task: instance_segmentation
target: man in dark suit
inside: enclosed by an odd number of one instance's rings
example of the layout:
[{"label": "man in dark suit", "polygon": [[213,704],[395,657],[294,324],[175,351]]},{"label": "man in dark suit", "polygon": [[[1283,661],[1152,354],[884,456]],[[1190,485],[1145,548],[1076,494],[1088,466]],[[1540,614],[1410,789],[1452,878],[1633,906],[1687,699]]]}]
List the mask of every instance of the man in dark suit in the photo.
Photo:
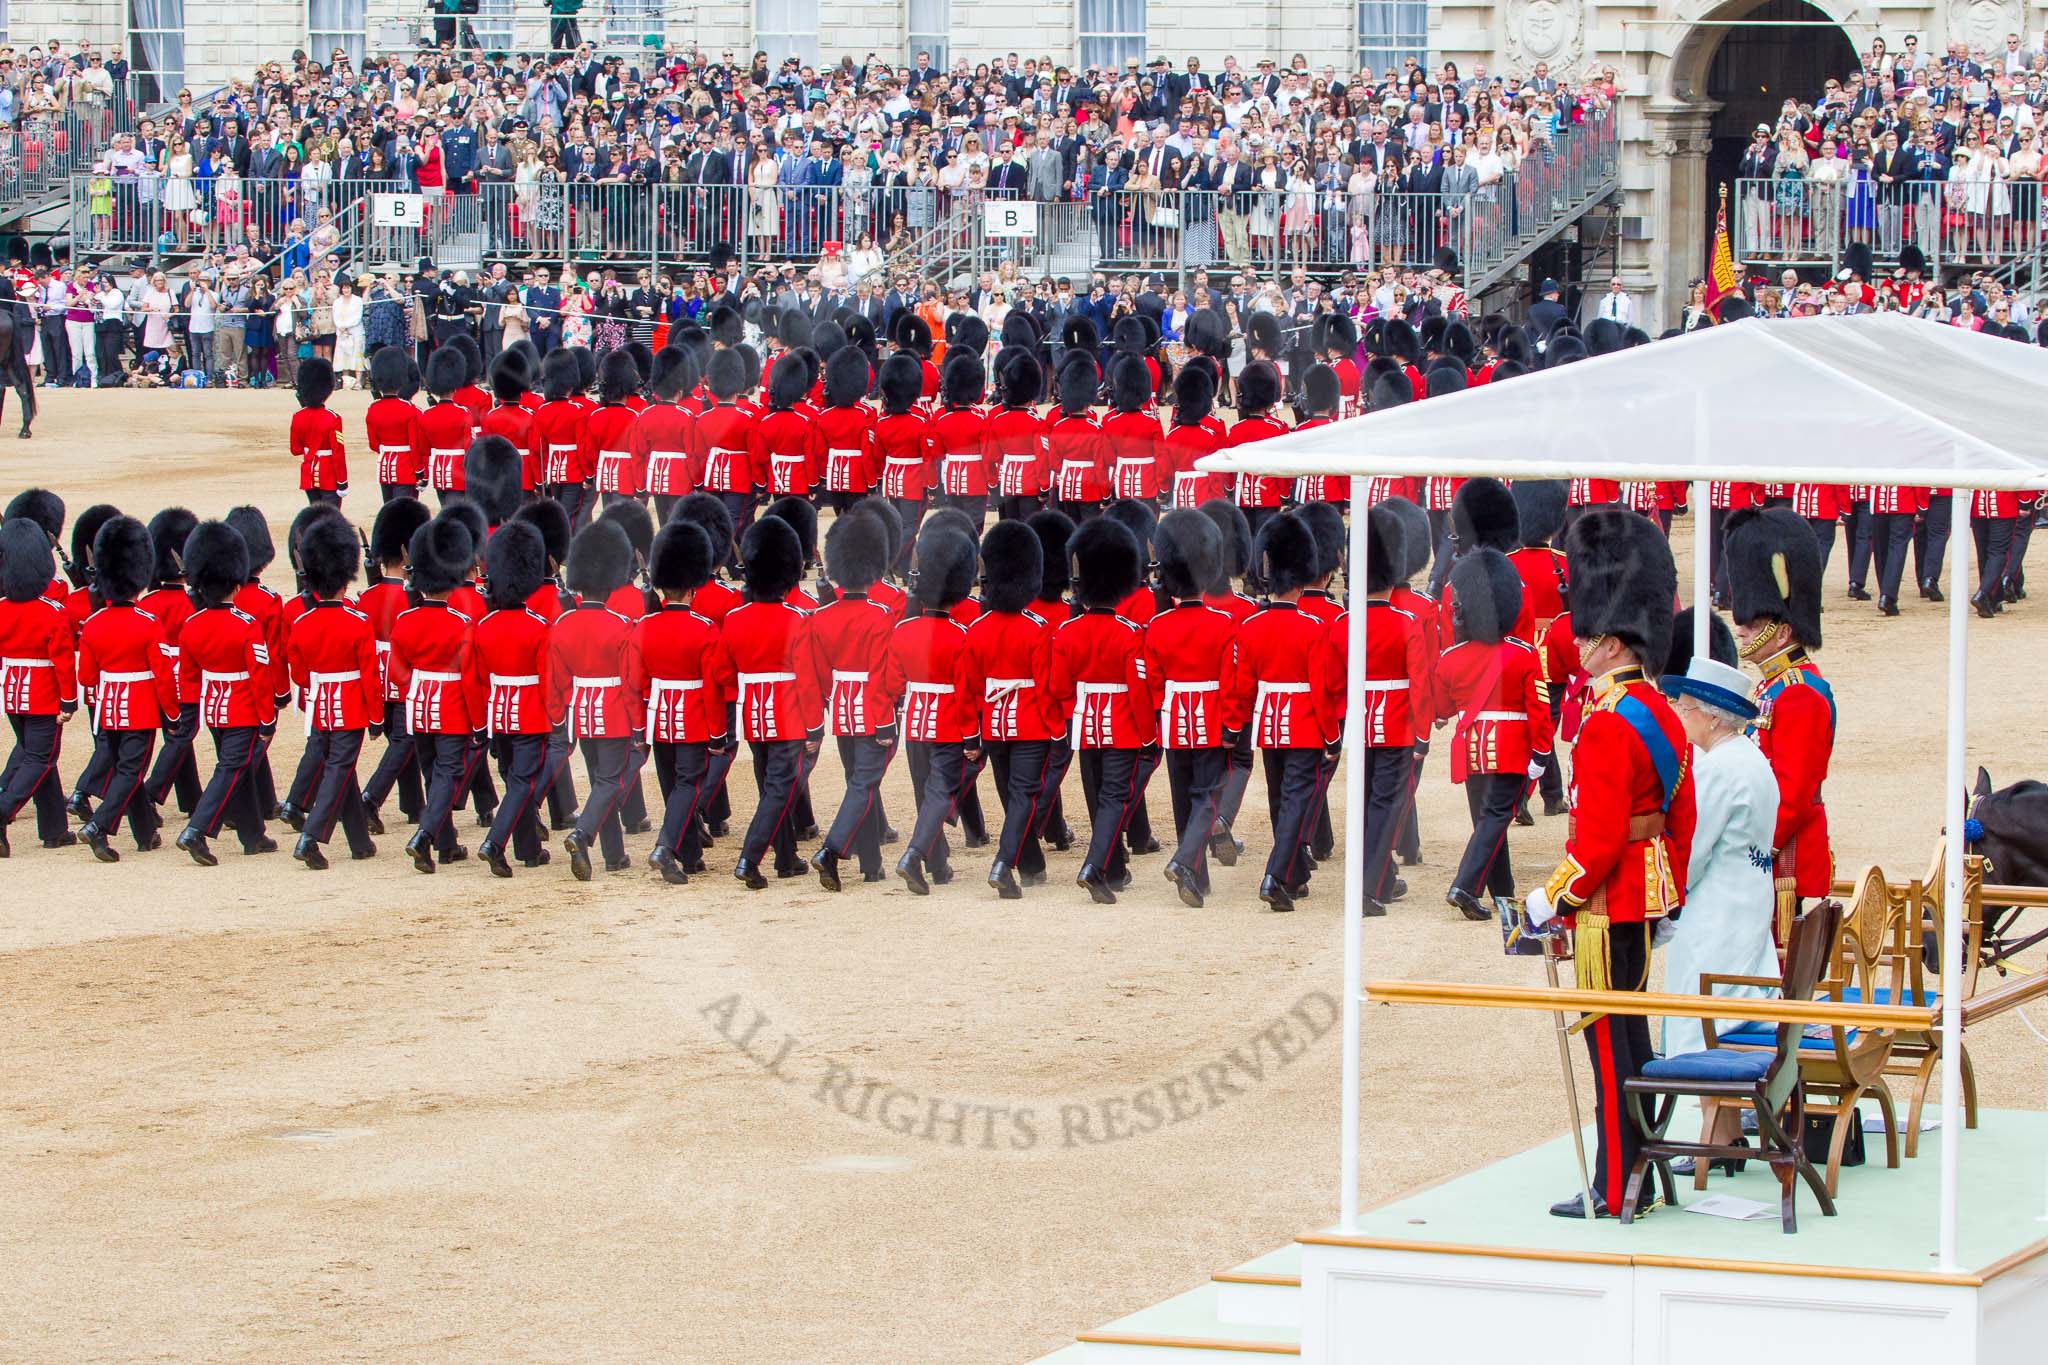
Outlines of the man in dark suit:
[{"label": "man in dark suit", "polygon": [[531,337],[537,349],[544,355],[560,344],[560,322],[559,313],[562,302],[561,292],[543,271],[537,284],[526,292],[524,303],[531,327]]},{"label": "man in dark suit", "polygon": [[1223,258],[1240,262],[1249,259],[1249,243],[1245,218],[1250,206],[1250,192],[1256,182],[1256,171],[1241,158],[1236,143],[1232,142],[1209,164],[1208,177],[1215,190],[1219,232]]},{"label": "man in dark suit", "polygon": [[1187,58],[1185,73],[1170,73],[1167,78],[1167,88],[1170,99],[1176,107],[1196,90],[1212,90],[1212,79],[1208,73],[1202,71],[1199,57]]},{"label": "man in dark suit", "polygon": [[1540,346],[1546,341],[1551,331],[1568,316],[1560,301],[1561,289],[1556,279],[1544,279],[1539,286],[1539,301],[1529,309],[1527,327],[1533,340]]},{"label": "man in dark suit", "polygon": [[241,134],[237,120],[230,118],[224,121],[222,133],[208,143],[208,154],[217,167],[225,159],[232,163],[238,175],[248,176],[253,149],[248,139]]}]

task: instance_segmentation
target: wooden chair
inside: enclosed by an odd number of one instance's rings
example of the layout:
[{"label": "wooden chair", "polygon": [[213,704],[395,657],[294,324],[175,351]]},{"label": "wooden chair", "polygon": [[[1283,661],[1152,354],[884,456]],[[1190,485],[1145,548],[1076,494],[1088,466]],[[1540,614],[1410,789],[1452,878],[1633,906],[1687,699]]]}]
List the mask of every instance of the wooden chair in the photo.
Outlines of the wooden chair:
[{"label": "wooden chair", "polygon": [[[1646,1177],[1652,1169],[1668,1203],[1676,1205],[1676,1192],[1669,1163],[1674,1158],[1691,1157],[1699,1170],[1716,1160],[1760,1160],[1770,1165],[1781,1186],[1781,1221],[1784,1232],[1796,1232],[1795,1181],[1805,1180],[1825,1216],[1835,1215],[1832,1193],[1804,1153],[1805,1101],[1800,1060],[1805,1030],[1796,1023],[1779,1023],[1773,1050],[1713,1046],[1712,1021],[1707,1020],[1708,1049],[1653,1061],[1623,1085],[1629,1116],[1644,1139],[1629,1174],[1620,1214],[1623,1224],[1631,1223],[1640,1207]],[[1816,903],[1790,926],[1782,978],[1718,978],[1729,983],[1777,987],[1783,1000],[1811,999],[1834,953],[1843,916],[1840,903],[1831,899]],[[1665,1132],[1682,1095],[1745,1108],[1754,1113],[1759,1147],[1747,1148],[1707,1141],[1688,1143],[1669,1140]],[[1645,1097],[1657,1100],[1654,1116],[1645,1112]]]},{"label": "wooden chair", "polygon": [[[1899,1165],[1898,1122],[1885,1075],[1898,1034],[1895,1028],[1816,1028],[1802,1043],[1798,1062],[1811,1113],[1833,1118],[1826,1177],[1829,1193],[1837,1192],[1841,1157],[1858,1118],[1857,1104],[1866,1097],[1876,1103],[1883,1119],[1888,1169]],[[1827,978],[1816,991],[1816,998],[1847,1002],[1889,1003],[1906,1000],[1906,918],[1903,903],[1894,899],[1877,868],[1868,869],[1843,919]],[[1708,1040],[1714,1038],[1708,1021]]]}]

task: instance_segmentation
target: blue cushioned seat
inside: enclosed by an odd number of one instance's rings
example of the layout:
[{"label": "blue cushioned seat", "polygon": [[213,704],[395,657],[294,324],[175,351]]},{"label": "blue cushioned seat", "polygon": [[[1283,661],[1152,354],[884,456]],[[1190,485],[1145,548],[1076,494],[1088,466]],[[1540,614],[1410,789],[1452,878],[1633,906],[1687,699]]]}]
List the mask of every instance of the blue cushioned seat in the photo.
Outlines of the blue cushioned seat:
[{"label": "blue cushioned seat", "polygon": [[[1916,1000],[1910,988],[1905,994],[1910,1005],[1921,1008],[1932,1008],[1938,1006],[1940,999],[1939,991],[1922,991]],[[1862,991],[1855,988],[1845,988],[1839,993],[1843,1003],[1861,1003],[1863,999]],[[1893,1003],[1891,989],[1879,988],[1874,994],[1873,1003],[1887,1005]]]},{"label": "blue cushioned seat", "polygon": [[1690,1081],[1758,1081],[1765,1076],[1775,1059],[1774,1052],[1744,1051],[1715,1048],[1655,1060],[1643,1065],[1642,1074],[1645,1078]]},{"label": "blue cushioned seat", "polygon": [[[1762,1021],[1745,1021],[1735,1028],[1717,1032],[1717,1039],[1723,1044],[1770,1047],[1775,1045],[1777,1024]],[[1833,1049],[1832,1031],[1825,1026],[1813,1026],[1801,1040],[1800,1046],[1804,1049]],[[1852,1046],[1856,1043],[1859,1031],[1851,1028],[1847,1033],[1847,1043]]]}]

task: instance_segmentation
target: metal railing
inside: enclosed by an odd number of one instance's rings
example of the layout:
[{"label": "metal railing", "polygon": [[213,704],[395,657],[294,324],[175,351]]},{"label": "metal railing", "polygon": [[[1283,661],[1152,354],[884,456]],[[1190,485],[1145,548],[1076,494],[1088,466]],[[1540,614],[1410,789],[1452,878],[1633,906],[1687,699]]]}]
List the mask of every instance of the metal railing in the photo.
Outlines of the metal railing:
[{"label": "metal railing", "polygon": [[1741,265],[1839,268],[1851,243],[1867,244],[1883,274],[1896,264],[1903,246],[1914,245],[1927,259],[1930,280],[1948,269],[1990,269],[2014,276],[2038,265],[2043,254],[2048,205],[2040,180],[1913,180],[1882,184],[1860,176],[1839,180],[1783,176],[1767,179],[1737,179],[1730,190],[1730,220],[1734,255]]},{"label": "metal railing", "polygon": [[112,98],[101,99],[96,94],[72,100],[56,113],[23,116],[14,126],[0,129],[0,216],[7,216],[30,201],[62,188],[74,173],[91,167],[118,134],[134,130],[137,111],[132,80],[115,81]]},{"label": "metal railing", "polygon": [[[445,15],[435,12],[408,16],[372,31],[369,46],[373,52],[404,51],[421,44],[438,42],[443,35],[452,38],[462,52],[476,47],[495,54],[544,56],[564,48],[555,42],[556,21],[543,3],[517,3],[513,0],[480,0],[477,14]],[[598,53],[627,55],[662,48],[672,25],[688,24],[694,17],[694,7],[665,0],[601,0],[575,16],[565,44],[589,43]]]}]

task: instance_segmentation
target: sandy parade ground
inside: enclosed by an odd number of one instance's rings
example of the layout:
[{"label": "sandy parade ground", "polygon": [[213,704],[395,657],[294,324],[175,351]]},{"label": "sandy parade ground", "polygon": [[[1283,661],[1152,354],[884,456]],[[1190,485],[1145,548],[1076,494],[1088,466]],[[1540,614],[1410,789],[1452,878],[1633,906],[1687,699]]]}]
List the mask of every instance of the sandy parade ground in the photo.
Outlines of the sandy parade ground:
[{"label": "sandy parade ground", "polygon": [[[711,874],[674,889],[642,870],[574,883],[564,860],[501,883],[474,860],[422,878],[403,857],[394,801],[380,858],[311,874],[281,852],[251,860],[225,835],[212,871],[169,849],[101,867],[83,849],[41,850],[24,811],[0,883],[0,1173],[11,1215],[0,1222],[0,1359],[650,1359],[769,1362],[1025,1360],[1335,1218],[1341,869],[1326,868],[1298,914],[1273,916],[1254,897],[1265,842],[1263,785],[1255,781],[1241,831],[1258,858],[1219,871],[1206,909],[1182,907],[1150,856],[1117,907],[1095,907],[1071,881],[1080,850],[1053,855],[1050,884],[1008,904],[983,885],[986,851],[955,852],[962,877],[921,900],[894,881],[830,896],[807,878],[750,894],[729,877],[735,838],[710,851]],[[142,518],[173,502],[210,517],[246,500],[264,507],[279,539],[302,502],[283,442],[289,393],[45,392],[33,442],[0,435],[0,491],[47,483],[79,509],[105,499]],[[1568,1120],[1545,1016],[1367,1007],[1364,1180],[1370,1202],[1557,1136]],[[1940,824],[1945,611],[1909,595],[1897,620],[1843,597],[1846,547],[1837,543],[1821,659],[1842,709],[1828,800],[1841,873],[1877,861],[1898,877],[1922,871]],[[1367,974],[1533,984],[1542,974],[1441,900],[1469,821],[1439,761],[1421,791],[1425,865],[1407,871],[1411,895],[1365,927]],[[1970,625],[1970,756],[2002,783],[2048,770],[2039,681],[2048,667],[2047,596]],[[1986,1105],[2040,1107],[2043,1052],[2018,1020],[2001,1019],[1970,1038]],[[338,394],[359,479],[346,511],[367,524],[377,495],[360,439],[365,394]],[[1553,865],[1563,819],[1511,836],[1523,886]],[[284,780],[303,738],[295,715],[282,725],[272,761]],[[66,782],[89,755],[88,731],[75,720],[63,736]],[[885,788],[888,811],[907,828],[910,785],[899,763]],[[826,815],[841,787],[829,744],[813,785]],[[1151,800],[1154,824],[1171,829],[1162,774]],[[745,763],[733,775],[741,815],[753,804]],[[1684,581],[1691,526],[1676,533]]]}]

